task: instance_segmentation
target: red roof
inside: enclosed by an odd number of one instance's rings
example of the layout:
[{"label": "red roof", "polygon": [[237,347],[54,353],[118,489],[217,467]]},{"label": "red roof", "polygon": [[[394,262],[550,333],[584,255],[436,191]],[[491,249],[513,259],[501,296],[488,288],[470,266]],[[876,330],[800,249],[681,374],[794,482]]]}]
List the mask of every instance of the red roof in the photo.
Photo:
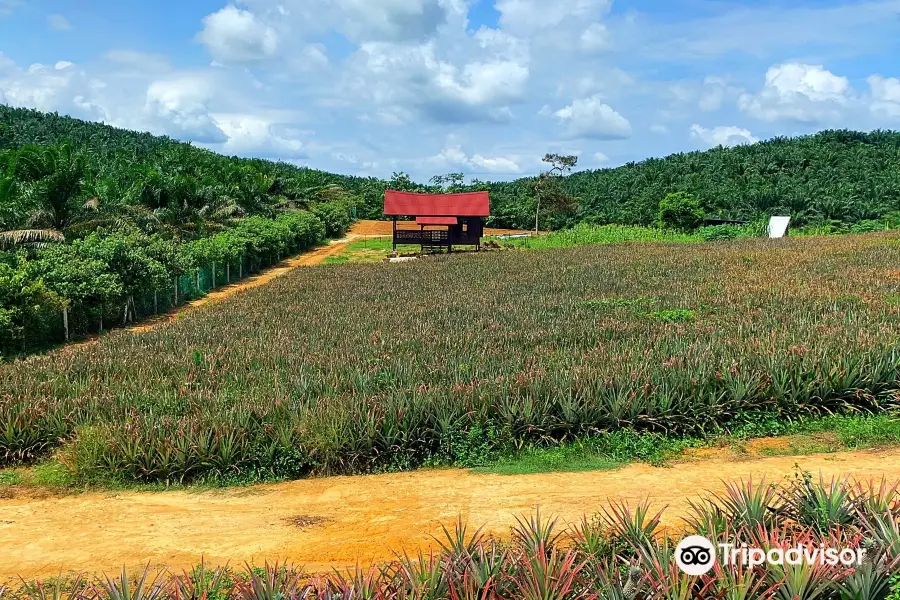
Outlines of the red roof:
[{"label": "red roof", "polygon": [[416,217],[415,222],[420,225],[458,225],[458,217]]},{"label": "red roof", "polygon": [[384,215],[437,217],[448,216],[466,217],[473,216],[490,216],[490,200],[488,192],[477,192],[453,194],[426,194],[386,190],[384,201]]}]

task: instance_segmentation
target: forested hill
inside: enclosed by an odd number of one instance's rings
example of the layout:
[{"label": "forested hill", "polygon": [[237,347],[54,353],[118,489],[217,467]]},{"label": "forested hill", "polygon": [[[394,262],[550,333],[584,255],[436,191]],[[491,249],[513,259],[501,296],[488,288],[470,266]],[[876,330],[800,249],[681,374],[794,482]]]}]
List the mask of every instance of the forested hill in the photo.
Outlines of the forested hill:
[{"label": "forested hill", "polygon": [[[885,218],[900,211],[900,133],[885,131],[871,132],[829,131],[806,137],[778,138],[748,146],[672,155],[610,169],[577,172],[565,179],[562,188],[576,200],[567,210],[547,211],[541,225],[556,228],[587,220],[600,223],[652,224],[657,218],[659,203],[668,193],[685,192],[698,198],[708,216],[753,219],[776,213],[790,214],[798,224],[815,224],[835,220],[845,222]],[[384,186],[413,190],[438,190],[434,184],[416,184],[400,173],[390,181],[339,175],[267,160],[227,157],[167,138],[35,111],[0,106],[0,151],[30,144],[51,145],[71,140],[75,148],[85,148],[89,183],[98,190],[97,194],[114,204],[127,196],[135,202],[135,182],[150,182],[141,192],[155,196],[149,203],[158,205],[230,184],[244,195],[259,196],[242,202],[245,207],[299,195],[303,190],[335,183],[358,197],[360,217],[379,217]],[[533,227],[535,206],[533,178],[501,183],[474,182],[470,185],[449,187],[455,192],[474,188],[491,190],[495,225]],[[255,177],[260,181],[254,190],[247,182]],[[536,157],[545,149],[535,149]]]},{"label": "forested hill", "polygon": [[[900,210],[900,133],[887,131],[864,133],[849,131],[827,131],[815,135],[795,138],[778,138],[750,145],[674,155],[660,159],[655,158],[611,169],[578,172],[567,178],[566,189],[579,200],[575,219],[646,225],[653,222],[657,215],[659,202],[669,193],[685,192],[699,199],[708,216],[750,219],[777,213],[791,215],[800,225],[834,220],[852,223],[869,219],[880,219]],[[522,182],[494,185],[497,213],[527,221],[530,216],[516,213],[522,200],[512,200],[522,191]]]},{"label": "forested hill", "polygon": [[88,182],[107,204],[116,203],[142,182],[157,204],[163,204],[168,200],[182,200],[201,189],[240,188],[241,196],[256,195],[261,202],[283,198],[291,199],[307,190],[335,184],[361,195],[365,193],[371,204],[383,194],[384,182],[376,179],[345,176],[299,167],[288,163],[225,156],[166,137],[116,128],[100,123],[83,121],[69,117],[0,105],[0,154],[5,150],[17,150],[28,145],[55,145],[71,142],[76,149],[84,151]]}]

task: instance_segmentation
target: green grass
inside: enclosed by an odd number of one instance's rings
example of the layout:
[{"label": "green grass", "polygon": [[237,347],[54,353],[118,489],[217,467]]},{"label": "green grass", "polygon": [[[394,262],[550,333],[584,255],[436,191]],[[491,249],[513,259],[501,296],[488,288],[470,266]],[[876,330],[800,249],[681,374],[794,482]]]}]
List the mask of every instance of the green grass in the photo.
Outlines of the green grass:
[{"label": "green grass", "polygon": [[570,229],[533,237],[496,240],[501,243],[508,246],[535,249],[546,249],[561,248],[585,245],[610,244],[629,242],[701,242],[700,236],[673,231],[646,227],[615,225],[594,226],[582,224]]},{"label": "green grass", "polygon": [[504,459],[486,467],[475,468],[472,472],[505,475],[521,475],[554,472],[576,472],[618,469],[625,464],[611,459],[605,456],[573,447],[558,447],[542,450],[530,450],[517,457]]},{"label": "green grass", "polygon": [[885,448],[900,446],[900,415],[893,413],[871,416],[851,415],[843,416],[839,415],[788,422],[753,420],[733,430],[704,438],[692,437],[681,438],[621,431],[583,439],[566,445],[547,447],[529,447],[519,452],[492,460],[483,466],[473,468],[473,472],[512,475],[558,472],[574,472],[616,469],[631,462],[643,462],[659,466],[669,465],[689,449],[719,447],[731,448],[736,455],[744,454],[746,442],[759,437],[785,437],[787,442],[784,447],[762,449],[761,454],[765,456],[785,456]]}]

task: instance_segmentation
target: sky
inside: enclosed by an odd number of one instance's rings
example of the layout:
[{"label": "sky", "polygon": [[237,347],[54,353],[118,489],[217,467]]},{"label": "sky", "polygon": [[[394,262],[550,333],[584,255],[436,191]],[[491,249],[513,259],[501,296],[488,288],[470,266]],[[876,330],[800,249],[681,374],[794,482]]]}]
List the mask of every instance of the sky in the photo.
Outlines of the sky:
[{"label": "sky", "polygon": [[421,182],[436,174],[458,172],[483,180],[508,180],[540,172],[545,152],[577,154],[580,169],[606,168],[651,157],[831,129],[900,129],[900,0],[242,0],[235,3],[207,0],[0,0],[0,103],[43,110],[169,136],[225,154],[269,158],[344,174],[385,177],[402,170]]}]

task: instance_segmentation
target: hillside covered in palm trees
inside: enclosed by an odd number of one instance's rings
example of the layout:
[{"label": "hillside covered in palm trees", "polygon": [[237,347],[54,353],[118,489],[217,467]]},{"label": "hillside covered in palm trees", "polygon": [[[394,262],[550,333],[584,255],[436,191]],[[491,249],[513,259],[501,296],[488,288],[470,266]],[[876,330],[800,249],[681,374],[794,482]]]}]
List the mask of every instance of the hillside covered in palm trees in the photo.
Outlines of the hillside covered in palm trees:
[{"label": "hillside covered in palm trees", "polygon": [[384,188],[418,191],[490,190],[492,201],[491,225],[522,228],[534,226],[538,182],[542,189],[541,229],[558,229],[582,223],[653,226],[661,219],[661,202],[684,198],[695,215],[755,221],[776,213],[792,215],[794,224],[858,230],[900,225],[900,133],[832,131],[794,139],[780,138],[748,146],[674,155],[610,169],[577,172],[566,177],[528,178],[507,182],[466,181],[462,174],[440,175],[423,185],[398,172],[389,180],[338,175],[281,162],[224,156],[175,140],[31,110],[0,106],[0,357],[103,329],[113,321],[125,323],[165,308],[344,232],[353,218],[381,218]]},{"label": "hillside covered in palm trees", "polygon": [[[534,225],[535,201],[534,178],[492,183],[475,180],[466,185],[460,175],[433,179],[428,183],[416,183],[403,173],[395,173],[390,181],[334,174],[281,162],[224,156],[171,139],[35,111],[0,106],[0,186],[0,194],[0,225],[7,227],[51,226],[63,229],[84,218],[111,214],[140,223],[198,231],[237,216],[255,214],[274,215],[279,209],[309,205],[330,194],[350,198],[359,217],[380,218],[384,187],[421,191],[484,189],[491,190],[494,226],[527,227]],[[775,213],[790,214],[797,225],[850,224],[866,220],[880,220],[900,212],[900,133],[888,131],[870,132],[830,131],[798,138],[777,138],[751,145],[672,155],[608,169],[579,171],[560,181],[561,192],[575,200],[542,216],[542,227],[559,228],[583,222],[649,225],[656,223],[660,201],[672,193],[684,192],[698,199],[707,216],[748,220],[761,219]],[[8,189],[16,179],[33,180],[43,172],[67,170],[81,174],[78,197],[95,200],[88,213],[83,213],[84,202],[54,215],[40,212],[39,197],[32,195],[30,201]],[[34,153],[34,147],[61,146],[60,154],[75,150],[74,164],[34,168],[26,157],[15,175],[16,153]]]}]

